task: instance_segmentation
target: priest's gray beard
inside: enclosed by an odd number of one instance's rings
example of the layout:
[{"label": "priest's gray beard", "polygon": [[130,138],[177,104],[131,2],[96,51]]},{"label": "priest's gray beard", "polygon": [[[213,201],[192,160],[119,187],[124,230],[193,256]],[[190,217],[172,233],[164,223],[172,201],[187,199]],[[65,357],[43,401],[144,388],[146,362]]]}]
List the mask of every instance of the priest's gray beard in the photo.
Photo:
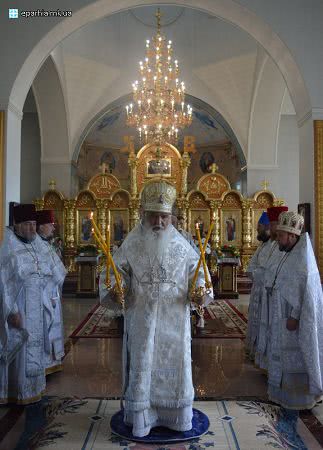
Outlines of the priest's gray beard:
[{"label": "priest's gray beard", "polygon": [[153,263],[157,259],[161,264],[169,242],[172,225],[168,225],[168,226],[165,230],[161,229],[157,231],[153,231],[152,227],[147,224],[143,224],[145,242],[143,250],[144,254],[148,255],[150,262]]}]

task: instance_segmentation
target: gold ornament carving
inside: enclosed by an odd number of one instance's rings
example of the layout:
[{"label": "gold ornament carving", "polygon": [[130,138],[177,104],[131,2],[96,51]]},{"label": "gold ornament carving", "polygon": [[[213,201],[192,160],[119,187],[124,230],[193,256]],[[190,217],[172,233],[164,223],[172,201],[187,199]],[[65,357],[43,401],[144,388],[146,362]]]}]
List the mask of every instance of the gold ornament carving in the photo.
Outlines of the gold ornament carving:
[{"label": "gold ornament carving", "polygon": [[69,249],[75,248],[76,240],[76,201],[74,200],[65,200],[64,202],[65,218],[66,234],[65,232],[65,246],[68,250]]},{"label": "gold ornament carving", "polygon": [[230,185],[223,176],[215,173],[214,173],[203,176],[198,184],[198,190],[199,190],[206,194],[208,198],[213,199],[220,199],[224,192],[230,189]]},{"label": "gold ornament carving", "polygon": [[248,199],[244,199],[242,202],[242,225],[243,225],[242,229],[243,233],[242,238],[243,245],[242,249],[244,254],[249,253],[251,247],[252,237],[252,223],[251,210],[253,202],[252,200]]},{"label": "gold ornament carving", "polygon": [[129,207],[129,194],[121,191],[122,192],[116,192],[113,197],[111,204],[111,208],[122,208],[124,209]]},{"label": "gold ornament carving", "polygon": [[106,236],[107,222],[107,204],[108,204],[107,200],[102,199],[98,199],[97,198],[96,203],[98,226],[102,236]]},{"label": "gold ornament carving", "polygon": [[273,194],[272,194],[269,192],[261,192],[256,196],[255,203],[256,201],[255,209],[264,209],[264,210],[272,206],[273,206],[274,198]]},{"label": "gold ornament carving", "polygon": [[76,200],[65,200],[64,203],[65,228],[64,232],[65,242],[65,249],[64,253],[65,265],[69,273],[76,272],[75,258],[76,252]]},{"label": "gold ornament carving", "polygon": [[181,197],[177,199],[176,203],[178,210],[179,215],[183,216],[184,220],[184,230],[187,231],[188,231],[188,216],[189,206],[189,202],[185,197]]},{"label": "gold ornament carving", "polygon": [[88,185],[88,189],[98,198],[105,198],[111,196],[116,190],[120,189],[120,183],[116,177],[110,174],[102,173],[94,176],[90,181]]},{"label": "gold ornament carving", "polygon": [[189,154],[186,152],[184,152],[181,161],[182,176],[181,195],[184,196],[187,194],[187,183],[188,169],[189,165],[190,167],[191,161]]},{"label": "gold ornament carving", "polygon": [[241,208],[241,201],[239,197],[236,193],[230,193],[226,195],[223,201],[223,207],[230,208]]},{"label": "gold ornament carving", "polygon": [[95,201],[91,193],[87,192],[82,192],[78,195],[76,203],[76,208],[80,209],[83,208],[91,208],[95,207]]},{"label": "gold ornament carving", "polygon": [[200,208],[209,209],[209,205],[207,201],[205,199],[202,193],[196,192],[192,194],[191,194],[189,198],[189,205],[190,209],[194,209],[194,208],[198,209]]},{"label": "gold ornament carving", "polygon": [[33,202],[34,204],[37,212],[38,211],[43,210],[44,208],[44,200],[42,199],[37,199]]},{"label": "gold ornament carving", "polygon": [[140,202],[139,198],[132,198],[130,201],[129,205],[130,215],[130,229],[131,229],[139,223],[140,219],[140,213],[139,215],[140,207]]},{"label": "gold ornament carving", "polygon": [[44,196],[44,204],[43,209],[63,210],[63,200],[61,194],[56,191],[52,190],[49,190]]},{"label": "gold ornament carving", "polygon": [[214,226],[211,238],[211,246],[212,250],[216,250],[220,248],[221,236],[221,226],[220,211],[222,207],[222,202],[220,201],[211,200],[210,202],[211,212],[211,218],[214,223]]},{"label": "gold ornament carving", "polygon": [[137,195],[137,169],[138,161],[136,156],[133,152],[133,154],[130,154],[128,160],[128,164],[130,168],[130,192],[132,197],[136,197]]},{"label": "gold ornament carving", "polygon": [[281,206],[285,205],[285,201],[282,199],[275,199],[273,202],[273,206]]},{"label": "gold ornament carving", "polygon": [[[165,144],[160,147],[161,159],[167,159],[171,160],[171,176],[163,177],[162,175],[158,175],[159,178],[164,178],[168,181],[175,185],[177,192],[181,192],[182,182],[181,156],[175,147]],[[137,192],[141,192],[145,183],[153,178],[147,176],[146,172],[147,164],[148,160],[156,159],[157,147],[155,144],[148,144],[141,149],[138,153],[137,158]]]},{"label": "gold ornament carving", "polygon": [[246,273],[249,263],[252,257],[252,254],[243,254],[241,257],[242,270],[245,274]]}]

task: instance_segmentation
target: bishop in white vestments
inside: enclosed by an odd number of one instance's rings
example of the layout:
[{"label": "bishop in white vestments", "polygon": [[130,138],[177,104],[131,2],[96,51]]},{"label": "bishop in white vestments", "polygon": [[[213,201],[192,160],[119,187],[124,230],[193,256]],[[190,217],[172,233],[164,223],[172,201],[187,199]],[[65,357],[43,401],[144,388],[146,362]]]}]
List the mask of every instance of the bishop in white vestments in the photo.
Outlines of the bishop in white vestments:
[{"label": "bishop in white vestments", "polygon": [[44,326],[43,313],[46,285],[55,275],[54,267],[51,263],[49,254],[44,252],[36,232],[36,217],[34,205],[19,205],[14,208],[14,231],[7,228],[0,251],[0,283],[1,287],[0,320],[1,324],[0,333],[1,348],[0,363],[0,403],[14,402],[18,404],[26,404],[39,401],[45,389],[44,344]]},{"label": "bishop in white vestments", "polygon": [[46,375],[62,370],[62,359],[64,356],[64,341],[63,320],[61,298],[62,287],[67,271],[64,265],[50,242],[54,232],[55,226],[55,222],[54,211],[50,210],[42,210],[36,212],[37,226],[37,231],[40,238],[43,249],[45,253],[50,255],[50,261],[54,268],[55,272],[55,277],[51,277],[46,286],[46,292],[44,304],[44,314],[45,326],[44,330],[45,358]]},{"label": "bishop in white vestments", "polygon": [[294,212],[285,212],[280,215],[277,229],[279,248],[285,254],[280,262],[273,268],[272,283],[269,288],[270,306],[269,318],[268,367],[268,395],[271,400],[290,410],[311,409],[321,397],[323,393],[323,298],[321,281],[310,239],[307,233],[301,235],[302,228],[304,223],[303,217]]},{"label": "bishop in white vestments", "polygon": [[[147,436],[153,427],[164,426],[177,431],[189,431],[192,427],[192,407],[194,392],[192,380],[191,354],[190,302],[195,300],[189,297],[192,281],[199,257],[188,242],[171,224],[172,206],[176,198],[176,189],[165,181],[147,183],[142,193],[141,199],[144,212],[142,222],[133,229],[113,256],[117,267],[121,274],[126,291],[125,298],[123,352],[123,370],[124,418],[125,423],[131,426],[133,435],[138,437]],[[111,308],[115,307],[112,291],[107,291],[105,283],[105,275],[103,271],[100,281],[100,292],[101,302]],[[205,286],[203,268],[198,273],[197,286]],[[210,302],[213,296],[211,291],[202,299],[206,303]]]}]

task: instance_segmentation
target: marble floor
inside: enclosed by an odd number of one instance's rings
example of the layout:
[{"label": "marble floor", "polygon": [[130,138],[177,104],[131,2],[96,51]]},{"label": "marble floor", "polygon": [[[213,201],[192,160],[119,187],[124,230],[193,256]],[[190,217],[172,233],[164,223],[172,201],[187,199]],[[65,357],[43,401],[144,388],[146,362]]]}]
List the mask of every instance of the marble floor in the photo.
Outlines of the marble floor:
[{"label": "marble floor", "polygon": [[[254,399],[267,400],[266,376],[246,358],[243,339],[236,339],[197,338],[192,340],[192,366],[196,398],[205,400],[228,399]],[[122,338],[103,339],[89,338],[80,338],[73,342],[64,360],[64,370],[59,373],[48,375],[47,382],[46,395],[62,397],[95,398],[118,398],[121,394],[121,382],[122,378],[121,363]],[[25,436],[26,429],[31,436],[34,430],[28,430],[28,415],[39,415],[38,407],[24,407],[0,407],[0,450],[25,450],[26,446],[21,436]],[[86,316],[96,303],[98,299],[63,298],[64,329],[67,343],[72,343],[68,337]],[[319,443],[323,444],[323,406],[320,405],[310,412],[299,422],[306,447],[311,450],[322,448]],[[247,316],[249,295],[241,295],[238,300],[231,300],[232,304],[242,313]],[[80,448],[78,441],[73,449]]]},{"label": "marble floor", "polygon": [[[252,363],[246,359],[243,340],[237,339],[216,339],[200,338],[192,340],[192,364],[195,390],[197,398],[223,398],[254,397],[266,399],[266,377],[254,367]],[[64,361],[64,372],[50,375],[47,379],[47,394],[60,396],[71,395],[82,397],[118,397],[121,393],[121,362],[122,340],[118,338],[112,339],[97,339],[87,338],[78,340],[71,348]],[[67,338],[97,301],[96,299],[64,298],[63,307],[65,334]],[[241,294],[240,299],[231,301],[243,314],[247,314],[249,296]]]}]

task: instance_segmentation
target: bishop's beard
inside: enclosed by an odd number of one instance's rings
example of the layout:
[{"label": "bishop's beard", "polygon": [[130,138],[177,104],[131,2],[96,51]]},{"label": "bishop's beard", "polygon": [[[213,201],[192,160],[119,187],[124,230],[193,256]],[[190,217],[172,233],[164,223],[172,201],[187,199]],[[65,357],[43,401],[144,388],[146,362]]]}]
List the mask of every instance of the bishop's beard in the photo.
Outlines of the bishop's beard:
[{"label": "bishop's beard", "polygon": [[144,254],[148,256],[152,264],[156,259],[161,263],[166,251],[170,240],[170,236],[172,225],[168,225],[168,227],[164,230],[161,229],[157,231],[153,231],[152,227],[146,224],[143,225],[144,233],[144,246],[143,250]]}]

